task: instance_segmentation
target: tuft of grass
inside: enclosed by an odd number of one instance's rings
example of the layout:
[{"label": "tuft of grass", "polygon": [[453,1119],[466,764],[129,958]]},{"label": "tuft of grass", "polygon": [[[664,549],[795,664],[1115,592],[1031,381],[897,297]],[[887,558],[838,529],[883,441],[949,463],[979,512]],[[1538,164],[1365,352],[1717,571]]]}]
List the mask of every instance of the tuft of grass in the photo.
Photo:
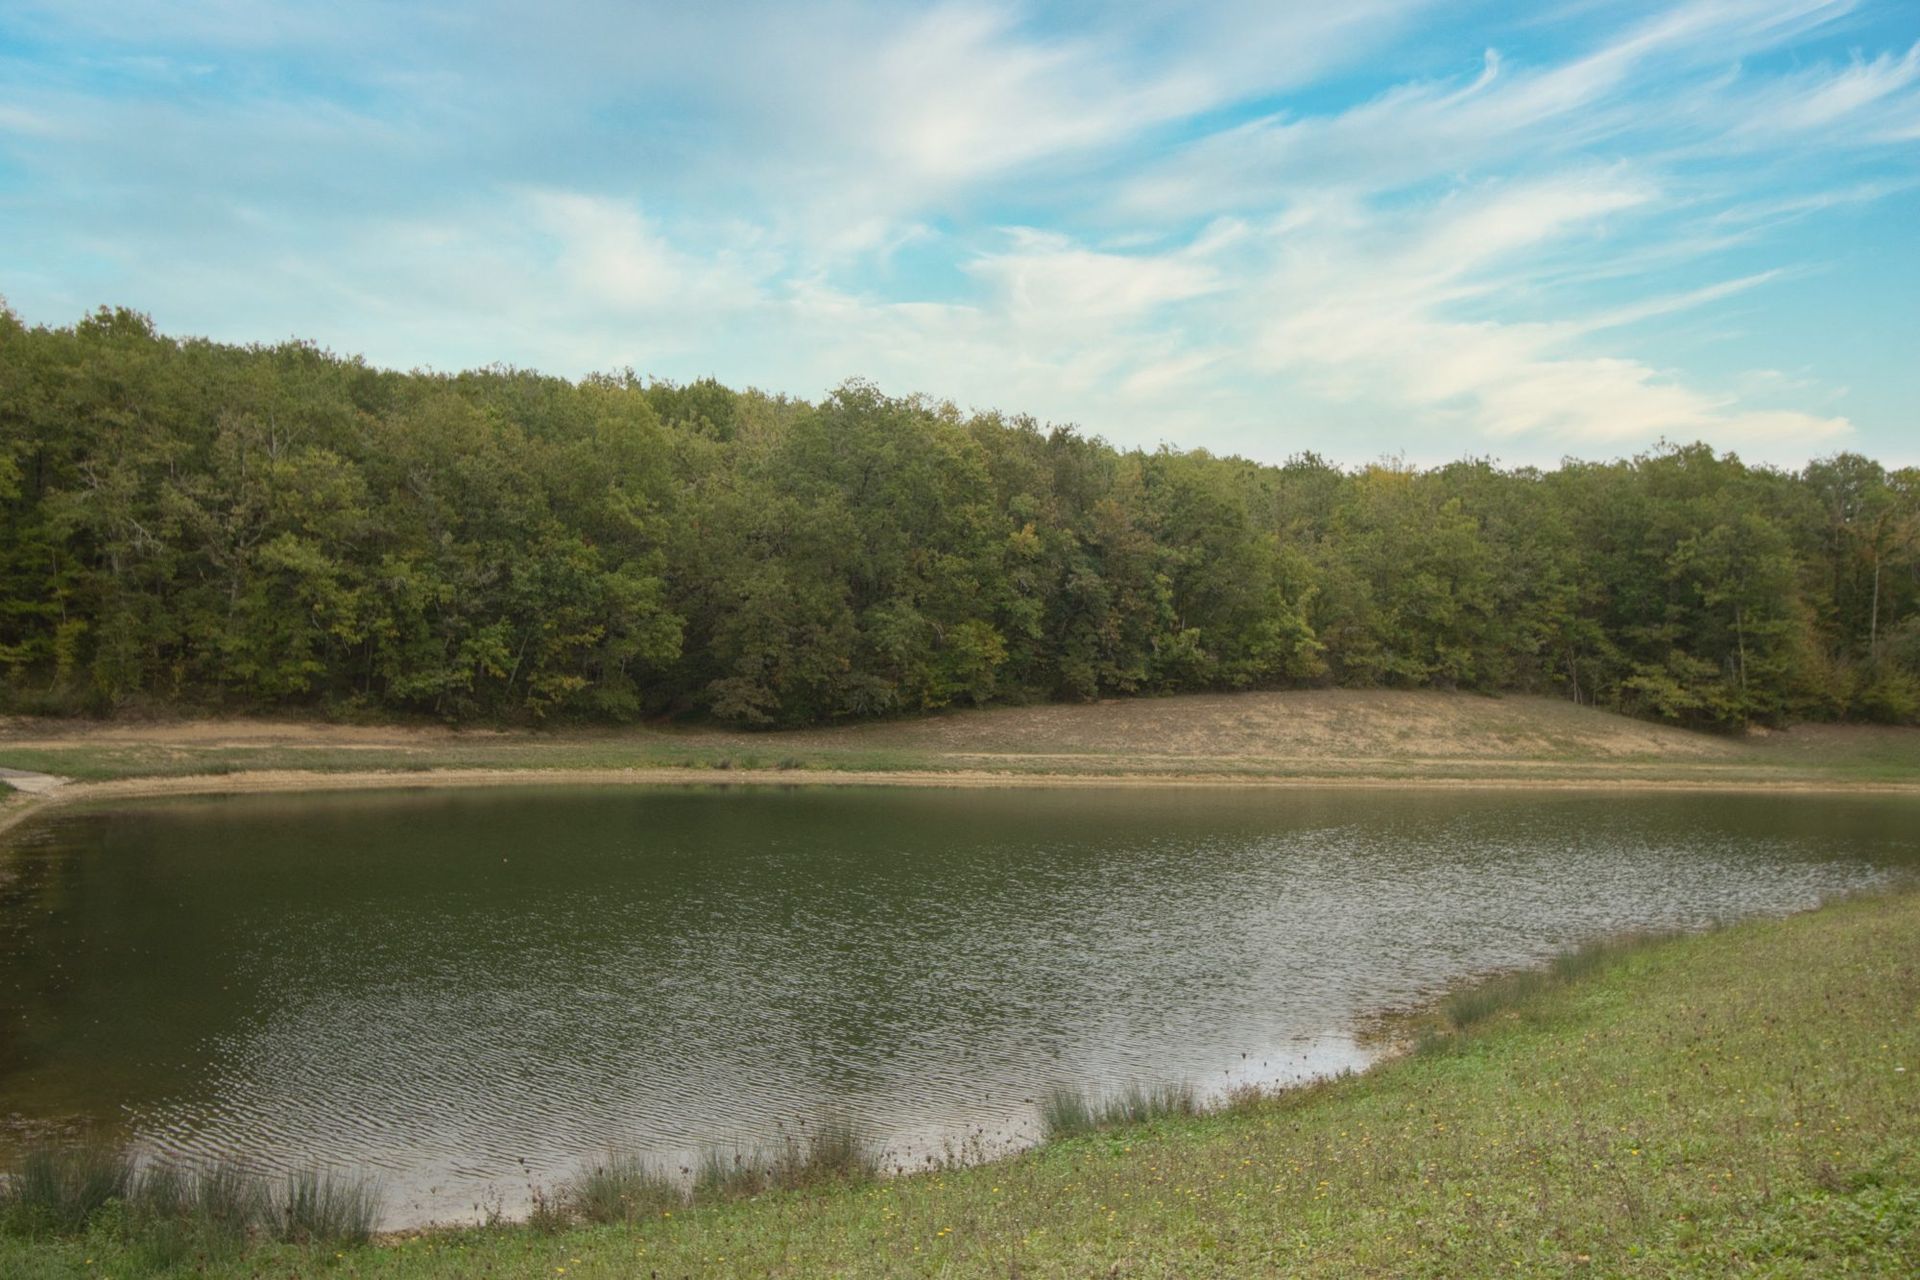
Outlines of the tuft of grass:
[{"label": "tuft of grass", "polygon": [[79,1142],[31,1147],[22,1153],[7,1171],[0,1193],[0,1228],[11,1234],[34,1237],[79,1234],[108,1203],[125,1199],[134,1180],[134,1163],[129,1155],[109,1144],[94,1139]]},{"label": "tuft of grass", "polygon": [[564,1204],[582,1220],[597,1224],[633,1223],[684,1202],[686,1197],[678,1184],[663,1171],[629,1152],[610,1150],[604,1158],[579,1174],[565,1187]]},{"label": "tuft of grass", "polygon": [[815,1119],[804,1134],[789,1135],[772,1153],[761,1151],[708,1151],[702,1156],[694,1173],[692,1193],[695,1200],[745,1198],[767,1191],[865,1183],[881,1176],[881,1157],[858,1123],[846,1116],[831,1113]]},{"label": "tuft of grass", "polygon": [[385,1193],[378,1182],[367,1177],[308,1168],[289,1174],[270,1199],[269,1229],[276,1239],[288,1243],[362,1244],[370,1239],[379,1218]]},{"label": "tuft of grass", "polygon": [[1138,1125],[1164,1118],[1196,1115],[1202,1109],[1190,1084],[1166,1084],[1145,1086],[1135,1083],[1107,1096],[1095,1097],[1072,1087],[1055,1087],[1041,1101],[1041,1123],[1046,1140],[1064,1139],[1104,1129]]},{"label": "tuft of grass", "polygon": [[89,1239],[101,1234],[119,1237],[128,1249],[134,1270],[167,1274],[242,1254],[254,1233],[266,1222],[269,1211],[265,1185],[259,1178],[229,1163],[218,1162],[193,1168],[164,1164],[147,1166],[138,1173],[124,1205],[108,1205],[89,1225]]},{"label": "tuft of grass", "polygon": [[794,1188],[831,1182],[864,1182],[879,1176],[880,1159],[857,1122],[844,1115],[829,1114],[815,1120],[805,1137],[790,1137],[772,1168],[774,1184],[784,1188]]},{"label": "tuft of grass", "polygon": [[535,1186],[531,1189],[531,1198],[525,1223],[529,1230],[541,1235],[552,1236],[567,1230],[574,1222],[574,1213],[566,1197],[551,1194],[539,1186]]},{"label": "tuft of grass", "polygon": [[239,1240],[268,1219],[271,1208],[266,1186],[258,1177],[229,1162],[214,1162],[193,1167],[157,1163],[140,1170],[127,1196],[129,1217],[134,1226],[160,1227],[169,1224],[189,1226],[193,1235]]},{"label": "tuft of grass", "polygon": [[1040,1101],[1040,1113],[1042,1132],[1046,1140],[1063,1139],[1090,1132],[1097,1127],[1094,1109],[1086,1093],[1080,1089],[1064,1086],[1057,1086],[1046,1093]]},{"label": "tuft of grass", "polygon": [[1440,1013],[1446,1024],[1456,1031],[1463,1031],[1496,1016],[1519,1008],[1553,984],[1549,973],[1541,970],[1525,970],[1486,979],[1450,994],[1441,1002]]},{"label": "tuft of grass", "polygon": [[1683,935],[1670,931],[1643,930],[1630,932],[1588,943],[1559,954],[1550,962],[1549,969],[1558,982],[1567,983],[1583,979],[1628,956],[1648,950]]},{"label": "tuft of grass", "polygon": [[709,1150],[701,1154],[694,1171],[692,1189],[695,1200],[742,1198],[758,1194],[772,1185],[771,1161],[761,1153],[736,1149],[732,1151]]},{"label": "tuft of grass", "polygon": [[187,1167],[162,1162],[141,1167],[130,1153],[109,1143],[93,1141],[28,1148],[6,1172],[0,1191],[0,1230],[34,1238],[73,1237],[103,1233],[135,1250],[149,1269],[165,1269],[187,1259],[240,1250],[255,1234],[290,1243],[362,1244],[369,1240],[380,1215],[383,1194],[376,1180],[313,1169],[290,1174],[279,1187],[238,1166],[222,1161]]}]

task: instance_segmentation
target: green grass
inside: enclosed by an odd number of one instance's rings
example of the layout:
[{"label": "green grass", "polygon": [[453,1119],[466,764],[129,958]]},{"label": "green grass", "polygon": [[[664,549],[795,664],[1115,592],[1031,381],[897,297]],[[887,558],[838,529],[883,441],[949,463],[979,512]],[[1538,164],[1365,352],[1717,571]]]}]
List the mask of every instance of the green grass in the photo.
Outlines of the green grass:
[{"label": "green grass", "polygon": [[[1205,1114],[1176,1115],[1051,1143],[1008,1161],[905,1178],[832,1180],[704,1199],[547,1235],[521,1226],[442,1231],[357,1249],[268,1246],[206,1261],[211,1276],[555,1277],[678,1276],[1213,1276],[1916,1275],[1920,1263],[1920,893],[1851,900],[1802,916],[1583,955],[1472,1017],[1436,1013],[1432,1052],[1410,1053],[1371,1072]],[[0,1241],[0,1273],[12,1277],[138,1274],[134,1252],[99,1231],[76,1240]]]},{"label": "green grass", "polygon": [[269,1234],[280,1241],[298,1244],[364,1244],[371,1236],[380,1215],[383,1194],[379,1184],[360,1177],[310,1169],[287,1174],[279,1186],[269,1192],[266,1225]]},{"label": "green grass", "polygon": [[[296,1171],[277,1181],[219,1162],[190,1167],[139,1163],[128,1151],[92,1140],[29,1147],[5,1171],[0,1183],[0,1240],[44,1249],[50,1241],[79,1242],[87,1253],[102,1252],[117,1258],[116,1267],[131,1274],[158,1274],[242,1255],[249,1247],[273,1242],[339,1250],[368,1243],[381,1212],[382,1194],[378,1183],[359,1176],[315,1170]],[[0,1275],[15,1273],[5,1262],[7,1245],[0,1242]]]},{"label": "green grass", "polygon": [[550,1233],[575,1221],[595,1224],[636,1223],[671,1214],[690,1205],[752,1197],[771,1192],[870,1182],[881,1174],[878,1152],[851,1118],[830,1114],[818,1118],[768,1151],[706,1151],[685,1181],[631,1152],[612,1150],[568,1181],[556,1197],[537,1196],[532,1217],[534,1229]]},{"label": "green grass", "polygon": [[80,1232],[104,1206],[126,1199],[135,1184],[135,1165],[129,1156],[112,1146],[92,1140],[75,1144],[38,1147],[28,1150],[6,1173],[4,1185],[0,1185],[0,1232],[31,1238]]},{"label": "green grass", "polygon": [[593,1224],[637,1223],[684,1204],[687,1198],[681,1186],[665,1171],[654,1167],[635,1154],[614,1149],[576,1176],[565,1188],[560,1202],[568,1214]]},{"label": "green grass", "polygon": [[1041,1127],[1047,1141],[1082,1136],[1100,1130],[1134,1126],[1169,1117],[1196,1115],[1200,1109],[1194,1089],[1189,1085],[1142,1086],[1135,1084],[1109,1095],[1093,1095],[1067,1086],[1049,1091],[1040,1101]]}]

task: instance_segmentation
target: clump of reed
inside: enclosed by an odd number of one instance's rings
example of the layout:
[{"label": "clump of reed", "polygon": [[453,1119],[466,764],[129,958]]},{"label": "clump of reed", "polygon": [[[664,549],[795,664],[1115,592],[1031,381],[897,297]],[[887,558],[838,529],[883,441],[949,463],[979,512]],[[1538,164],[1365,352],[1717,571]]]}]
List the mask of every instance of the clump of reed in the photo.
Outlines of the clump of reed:
[{"label": "clump of reed", "polygon": [[364,1243],[370,1238],[379,1217],[383,1194],[378,1183],[361,1177],[308,1168],[287,1175],[278,1187],[268,1190],[268,1230],[276,1239],[291,1243]]},{"label": "clump of reed", "polygon": [[194,1233],[216,1238],[243,1238],[269,1221],[273,1207],[267,1183],[234,1165],[218,1162],[189,1168],[171,1164],[156,1164],[145,1167],[137,1176],[128,1199],[128,1211],[134,1222],[156,1229],[167,1224],[190,1226]]},{"label": "clump of reed", "polygon": [[1065,1086],[1053,1088],[1041,1099],[1040,1110],[1043,1133],[1047,1141],[1073,1137],[1100,1130],[1142,1124],[1165,1117],[1195,1115],[1201,1107],[1191,1084],[1138,1085],[1131,1084],[1117,1092],[1104,1095],[1091,1095],[1083,1090]]},{"label": "clump of reed", "polygon": [[51,1143],[27,1147],[11,1164],[0,1187],[0,1228],[11,1234],[31,1236],[80,1234],[103,1207],[124,1200],[134,1183],[135,1168],[130,1156],[112,1145],[89,1140],[75,1143]]},{"label": "clump of reed", "polygon": [[705,1152],[694,1171],[693,1198],[736,1198],[773,1190],[791,1190],[827,1184],[859,1183],[878,1178],[883,1160],[857,1122],[844,1115],[826,1114],[803,1126],[803,1132],[788,1134],[770,1150]]},{"label": "clump of reed", "polygon": [[256,1238],[303,1244],[361,1244],[369,1239],[379,1218],[383,1194],[378,1183],[362,1177],[319,1170],[297,1171],[276,1182],[232,1163],[217,1161],[186,1165],[159,1162],[143,1164],[123,1148],[97,1141],[36,1144],[20,1152],[0,1177],[0,1231],[32,1237],[75,1236],[106,1227],[157,1260],[206,1254]]},{"label": "clump of reed", "polygon": [[1455,1030],[1464,1030],[1514,1008],[1536,997],[1554,983],[1547,970],[1524,970],[1486,979],[1451,993],[1441,1002],[1440,1013],[1447,1025]]},{"label": "clump of reed", "polygon": [[670,1175],[630,1152],[610,1149],[606,1156],[581,1172],[566,1185],[559,1202],[569,1214],[595,1224],[632,1223],[658,1214],[684,1202],[686,1197],[680,1185]]},{"label": "clump of reed", "polygon": [[870,1180],[879,1174],[880,1156],[871,1147],[859,1125],[846,1115],[830,1114],[815,1119],[804,1135],[789,1135],[773,1162],[773,1181],[777,1187],[790,1188],[832,1182],[857,1182]]},{"label": "clump of reed", "polygon": [[737,1198],[758,1194],[772,1186],[772,1160],[759,1151],[710,1149],[701,1153],[692,1171],[692,1195],[695,1200]]},{"label": "clump of reed", "polygon": [[598,1224],[631,1224],[662,1214],[691,1201],[738,1199],[773,1191],[869,1181],[881,1175],[881,1158],[856,1121],[831,1113],[806,1123],[768,1148],[708,1149],[678,1177],[632,1152],[614,1148],[562,1184],[556,1195],[535,1192],[527,1223],[537,1230],[556,1231],[578,1220]]}]

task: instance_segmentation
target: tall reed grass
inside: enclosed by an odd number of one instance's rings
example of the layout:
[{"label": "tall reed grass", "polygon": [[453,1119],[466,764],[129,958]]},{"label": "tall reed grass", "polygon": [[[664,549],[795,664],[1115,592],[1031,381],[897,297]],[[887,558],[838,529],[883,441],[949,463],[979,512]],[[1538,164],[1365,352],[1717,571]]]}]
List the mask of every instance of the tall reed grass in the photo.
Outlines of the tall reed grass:
[{"label": "tall reed grass", "polygon": [[134,1243],[150,1245],[159,1255],[203,1253],[226,1242],[237,1246],[254,1237],[296,1243],[358,1244],[369,1240],[380,1216],[383,1194],[378,1182],[361,1176],[318,1170],[296,1171],[277,1182],[225,1161],[186,1165],[158,1162],[142,1164],[129,1152],[105,1142],[34,1144],[18,1154],[0,1176],[0,1231],[23,1236],[76,1236],[105,1225]]},{"label": "tall reed grass", "polygon": [[678,1182],[665,1172],[634,1154],[614,1149],[567,1184],[559,1201],[567,1211],[585,1221],[598,1224],[633,1223],[684,1203],[687,1195]]},{"label": "tall reed grass", "polygon": [[1056,1087],[1043,1097],[1040,1106],[1043,1135],[1048,1141],[1076,1136],[1103,1129],[1142,1124],[1162,1117],[1194,1115],[1201,1107],[1191,1085],[1177,1084],[1149,1085],[1130,1084],[1117,1092],[1099,1096],[1072,1087]]}]

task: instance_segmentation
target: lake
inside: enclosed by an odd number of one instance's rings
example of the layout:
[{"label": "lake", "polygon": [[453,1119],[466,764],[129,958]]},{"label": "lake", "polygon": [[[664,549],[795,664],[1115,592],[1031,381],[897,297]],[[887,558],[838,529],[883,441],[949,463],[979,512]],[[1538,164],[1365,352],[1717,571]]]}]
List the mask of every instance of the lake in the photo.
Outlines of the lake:
[{"label": "lake", "polygon": [[497,789],[181,799],[57,815],[0,850],[0,1114],[13,1138],[54,1125],[108,1126],[161,1156],[229,1156],[272,1170],[319,1162],[377,1171],[387,1184],[389,1226],[508,1211],[614,1145],[672,1164],[777,1141],[825,1114],[852,1117],[889,1150],[889,1166],[1006,1149],[1036,1135],[1035,1100],[1050,1087],[1189,1082],[1207,1094],[1244,1082],[1284,1082],[1367,1064],[1367,1015],[1427,997],[1466,974],[1540,961],[1563,947],[1624,930],[1683,928],[1804,908],[1920,870],[1920,800],[1910,797],[1186,788],[931,789],[715,787]]}]

